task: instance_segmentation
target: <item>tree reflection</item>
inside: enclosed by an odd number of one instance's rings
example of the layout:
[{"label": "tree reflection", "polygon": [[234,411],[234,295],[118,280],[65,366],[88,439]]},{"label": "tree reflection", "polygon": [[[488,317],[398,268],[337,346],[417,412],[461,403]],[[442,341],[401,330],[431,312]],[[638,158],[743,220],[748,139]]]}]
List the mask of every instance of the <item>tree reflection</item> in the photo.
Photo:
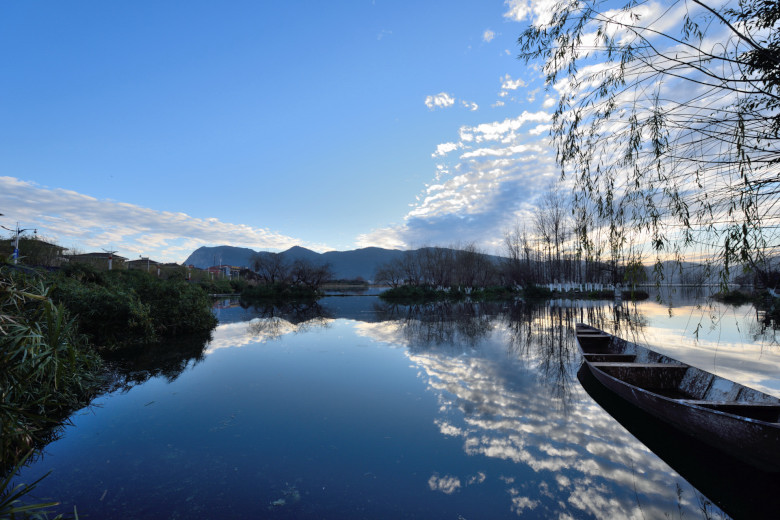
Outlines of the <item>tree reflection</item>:
[{"label": "tree reflection", "polygon": [[435,347],[464,347],[475,348],[493,331],[495,318],[502,308],[501,303],[448,302],[437,302],[415,305],[403,305],[383,302],[375,305],[375,311],[381,321],[392,321],[396,324],[405,344],[413,351],[425,350]]},{"label": "tree reflection", "polygon": [[107,378],[106,391],[111,392],[119,390],[124,392],[155,377],[163,377],[169,382],[176,380],[187,368],[195,365],[203,360],[206,346],[211,339],[211,334],[172,339],[162,344],[140,345],[110,352],[104,353],[107,367]]},{"label": "tree reflection", "polygon": [[250,334],[267,339],[276,339],[291,332],[302,332],[317,328],[326,328],[334,317],[314,300],[309,302],[294,302],[257,304],[253,307],[258,317],[250,321],[248,328]]}]

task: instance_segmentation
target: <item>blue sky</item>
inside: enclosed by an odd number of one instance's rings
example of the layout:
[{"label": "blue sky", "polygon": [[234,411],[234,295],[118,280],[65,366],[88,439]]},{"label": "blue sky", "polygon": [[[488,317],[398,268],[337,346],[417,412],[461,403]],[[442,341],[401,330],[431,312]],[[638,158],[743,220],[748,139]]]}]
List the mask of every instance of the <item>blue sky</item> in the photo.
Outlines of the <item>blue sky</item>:
[{"label": "blue sky", "polygon": [[152,1],[4,2],[0,7],[0,213],[1,225],[31,227],[64,245],[90,251],[111,248],[126,256],[181,262],[198,246],[226,244],[281,251],[295,244],[320,251],[371,246],[402,248],[475,242],[486,250],[499,251],[503,230],[526,215],[534,200],[557,176],[546,132],[555,99],[545,92],[539,71],[517,60],[517,40],[532,7],[543,7],[550,2],[361,0],[344,2]]}]

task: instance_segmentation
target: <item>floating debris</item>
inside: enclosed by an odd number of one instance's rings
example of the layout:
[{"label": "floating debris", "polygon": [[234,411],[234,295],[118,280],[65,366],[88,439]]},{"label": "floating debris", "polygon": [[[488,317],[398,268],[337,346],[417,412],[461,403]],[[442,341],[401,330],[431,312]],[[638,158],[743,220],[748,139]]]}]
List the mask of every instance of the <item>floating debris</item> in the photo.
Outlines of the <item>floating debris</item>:
[{"label": "floating debris", "polygon": [[275,500],[271,501],[269,509],[286,506],[288,503],[293,503],[297,502],[301,499],[300,493],[296,487],[289,484],[283,491],[283,496]]}]

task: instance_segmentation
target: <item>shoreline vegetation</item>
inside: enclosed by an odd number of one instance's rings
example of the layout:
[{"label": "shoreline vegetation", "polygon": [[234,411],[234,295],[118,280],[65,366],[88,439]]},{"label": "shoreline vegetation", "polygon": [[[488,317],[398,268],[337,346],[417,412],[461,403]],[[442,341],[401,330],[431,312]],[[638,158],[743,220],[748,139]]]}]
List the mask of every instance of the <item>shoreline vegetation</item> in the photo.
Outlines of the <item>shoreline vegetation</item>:
[{"label": "shoreline vegetation", "polygon": [[[581,299],[592,300],[615,299],[615,290],[568,291],[570,292],[555,291],[543,286],[531,285],[521,288],[494,286],[472,288],[466,287],[435,287],[427,285],[401,285],[389,289],[379,295],[381,299],[398,303],[419,303],[437,301],[509,301],[519,299],[524,299],[534,301],[554,299]],[[623,300],[637,301],[646,300],[650,296],[645,290],[622,290],[620,293]]]},{"label": "shoreline vegetation", "polygon": [[148,349],[164,350],[173,338],[207,337],[218,322],[212,310],[212,300],[200,285],[177,278],[159,279],[143,271],[98,271],[89,266],[76,264],[57,270],[50,270],[0,263],[0,443],[0,477],[5,482],[0,492],[0,516],[25,518],[40,512],[52,504],[22,505],[21,498],[34,488],[34,484],[11,484],[24,462],[35,459],[42,448],[57,437],[71,414],[88,405],[98,395],[110,387],[112,358],[143,346]]}]

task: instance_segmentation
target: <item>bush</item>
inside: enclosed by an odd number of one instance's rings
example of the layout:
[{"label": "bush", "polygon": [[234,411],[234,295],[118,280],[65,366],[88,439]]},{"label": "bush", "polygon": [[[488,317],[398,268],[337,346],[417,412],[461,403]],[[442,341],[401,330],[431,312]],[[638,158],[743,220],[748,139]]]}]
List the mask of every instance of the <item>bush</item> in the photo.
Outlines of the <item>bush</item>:
[{"label": "bush", "polygon": [[752,302],[753,300],[752,296],[746,293],[739,291],[735,291],[725,290],[714,295],[714,300],[731,305],[741,305]]},{"label": "bush", "polygon": [[54,300],[63,304],[78,318],[81,331],[89,336],[93,343],[102,347],[113,348],[139,343],[148,343],[176,335],[208,332],[216,326],[217,320],[211,310],[211,301],[205,291],[197,285],[178,279],[160,280],[146,272],[135,270],[98,273],[85,265],[73,270],[63,270],[55,279],[55,285],[52,295]]},{"label": "bush", "polygon": [[79,332],[75,321],[63,305],[54,303],[48,296],[48,289],[42,278],[16,272],[8,267],[0,267],[0,388],[2,392],[0,403],[0,452],[4,472],[33,448],[42,446],[56,426],[72,412],[88,403],[96,394],[101,383],[102,362]]},{"label": "bush", "polygon": [[[447,298],[447,293],[443,291],[439,291],[429,286],[421,286],[404,285],[397,287],[386,290],[380,294],[380,298],[387,301],[411,303],[420,303],[428,301],[435,301]],[[454,299],[460,299],[463,297],[455,291],[456,294],[449,295]]]},{"label": "bush", "polygon": [[528,299],[546,299],[551,298],[553,293],[549,288],[532,284],[527,286],[523,290],[523,296]]},{"label": "bush", "polygon": [[310,301],[315,300],[321,295],[318,291],[309,287],[277,283],[275,284],[251,286],[247,286],[242,292],[240,298],[242,302],[267,301]]}]

